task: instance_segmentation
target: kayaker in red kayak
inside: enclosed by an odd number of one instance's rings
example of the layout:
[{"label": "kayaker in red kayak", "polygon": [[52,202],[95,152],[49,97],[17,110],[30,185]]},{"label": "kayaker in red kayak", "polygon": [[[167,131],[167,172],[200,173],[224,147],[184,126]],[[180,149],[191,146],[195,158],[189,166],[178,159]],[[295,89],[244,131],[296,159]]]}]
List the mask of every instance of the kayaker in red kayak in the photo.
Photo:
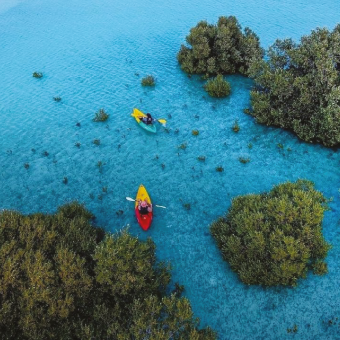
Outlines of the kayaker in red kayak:
[{"label": "kayaker in red kayak", "polygon": [[140,213],[140,214],[145,215],[149,213],[150,212],[152,212],[152,204],[150,204],[145,200],[141,201],[140,199],[138,202],[138,209]]}]

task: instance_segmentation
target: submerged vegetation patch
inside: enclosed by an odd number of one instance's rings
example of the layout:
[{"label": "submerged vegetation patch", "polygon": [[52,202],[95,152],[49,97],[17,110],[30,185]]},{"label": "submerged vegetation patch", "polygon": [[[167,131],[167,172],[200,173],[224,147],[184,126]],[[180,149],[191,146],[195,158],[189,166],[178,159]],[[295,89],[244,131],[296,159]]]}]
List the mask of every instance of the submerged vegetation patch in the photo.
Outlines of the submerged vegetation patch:
[{"label": "submerged vegetation patch", "polygon": [[31,75],[35,78],[39,78],[38,79],[43,77],[43,73],[39,72],[33,72],[33,75]]},{"label": "submerged vegetation patch", "polygon": [[244,195],[234,198],[231,206],[226,216],[219,219],[211,225],[211,232],[224,258],[245,284],[257,284],[267,286],[296,286],[299,278],[305,278],[309,269],[313,269],[315,274],[320,275],[327,273],[327,265],[324,261],[330,247],[322,235],[322,221],[324,212],[328,209],[327,200],[320,192],[315,190],[312,182],[305,180],[299,180],[294,183],[289,182],[275,186],[269,193]]},{"label": "submerged vegetation patch", "polygon": [[106,121],[109,117],[109,113],[108,115],[102,107],[98,112],[95,113],[95,117],[93,119],[94,122],[102,122]]},{"label": "submerged vegetation patch", "polygon": [[243,156],[239,157],[239,161],[244,164],[249,163],[250,162],[250,158],[248,157],[241,157]]},{"label": "submerged vegetation patch", "polygon": [[234,125],[233,123],[232,130],[236,133],[238,133],[240,131],[240,127],[238,123],[238,120],[235,120]]},{"label": "submerged vegetation patch", "polygon": [[155,78],[151,75],[147,75],[146,77],[142,78],[141,82],[142,86],[155,86]]},{"label": "submerged vegetation patch", "polygon": [[187,147],[187,143],[185,143],[187,142],[183,143],[179,145],[178,144],[178,149],[185,150]]}]

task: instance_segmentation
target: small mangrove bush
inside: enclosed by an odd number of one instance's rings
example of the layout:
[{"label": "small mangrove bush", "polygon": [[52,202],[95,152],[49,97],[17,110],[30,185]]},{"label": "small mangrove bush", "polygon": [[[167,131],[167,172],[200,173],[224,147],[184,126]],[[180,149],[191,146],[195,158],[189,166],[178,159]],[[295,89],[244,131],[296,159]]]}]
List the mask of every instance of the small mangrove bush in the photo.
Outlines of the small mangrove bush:
[{"label": "small mangrove bush", "polygon": [[260,46],[259,37],[247,26],[242,33],[241,27],[235,16],[226,17],[222,16],[218,19],[217,25],[209,24],[205,21],[200,21],[195,27],[191,28],[190,33],[186,38],[186,41],[189,46],[182,45],[177,55],[178,61],[184,71],[190,74],[203,74],[207,75],[230,74],[239,73],[244,75],[248,75],[248,70],[252,62],[256,60],[261,60],[264,54],[264,50]]},{"label": "small mangrove bush", "polygon": [[109,117],[109,114],[106,113],[104,109],[100,109],[99,111],[95,113],[95,117],[93,119],[94,122],[102,122],[106,121]]},{"label": "small mangrove bush", "polygon": [[232,130],[236,133],[238,133],[240,131],[240,127],[238,123],[238,120],[235,120],[234,125],[233,123]]},{"label": "small mangrove bush", "polygon": [[251,93],[251,103],[252,109],[248,112],[255,117],[258,123],[275,126],[292,130],[301,139],[307,142],[317,142],[329,147],[340,145],[340,121],[339,117],[340,103],[340,25],[337,25],[333,31],[329,31],[325,28],[312,31],[310,35],[302,37],[300,43],[295,43],[290,39],[276,41],[269,49],[265,60],[259,60],[253,63],[249,74],[254,78],[255,86]]},{"label": "small mangrove bush", "polygon": [[207,82],[204,86],[205,89],[208,94],[213,97],[220,98],[226,97],[230,94],[231,90],[231,86],[230,86],[229,82],[226,81],[221,74],[216,77],[207,81]]},{"label": "small mangrove bush", "polygon": [[305,278],[309,269],[313,269],[315,274],[322,275],[327,272],[327,265],[324,261],[330,246],[325,240],[322,234],[322,221],[324,213],[328,208],[326,199],[320,192],[315,190],[312,182],[305,180],[299,180],[293,183],[288,182],[275,186],[270,192],[261,194],[253,194],[236,197],[233,201],[226,216],[219,219],[212,224],[210,230],[224,258],[245,284],[253,284],[267,286],[296,286],[299,278]]},{"label": "small mangrove bush", "polygon": [[250,162],[250,158],[248,157],[239,157],[239,161],[244,164],[249,163]]},{"label": "small mangrove bush", "polygon": [[146,77],[142,78],[141,82],[142,86],[154,86],[155,84],[155,78],[151,75],[147,75]]},{"label": "small mangrove bush", "polygon": [[39,72],[33,72],[33,77],[36,78],[42,78],[43,77],[43,73]]},{"label": "small mangrove bush", "polygon": [[78,203],[70,203],[59,208],[55,214],[49,215],[41,213],[25,215],[12,211],[1,211],[0,217],[0,339],[40,340],[51,339],[79,340],[84,339],[182,339],[215,340],[217,335],[209,328],[199,329],[198,319],[194,317],[189,300],[178,295],[178,285],[169,289],[171,277],[169,266],[156,260],[156,247],[152,240],[141,241],[124,230],[114,235],[106,233],[102,229],[92,226],[93,215]]}]

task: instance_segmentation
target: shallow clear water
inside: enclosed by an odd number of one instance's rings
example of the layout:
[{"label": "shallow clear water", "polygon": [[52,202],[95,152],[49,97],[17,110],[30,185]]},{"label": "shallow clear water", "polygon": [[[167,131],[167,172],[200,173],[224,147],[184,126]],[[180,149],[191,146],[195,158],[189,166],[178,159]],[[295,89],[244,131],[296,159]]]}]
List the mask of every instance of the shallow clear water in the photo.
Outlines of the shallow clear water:
[{"label": "shallow clear water", "polygon": [[[339,293],[339,219],[340,151],[303,143],[288,132],[255,124],[253,119],[242,112],[249,104],[249,90],[252,82],[240,76],[231,76],[232,93],[229,99],[215,100],[207,97],[198,78],[188,78],[177,65],[176,54],[190,28],[203,18],[214,23],[220,15],[236,15],[242,27],[249,26],[258,34],[264,47],[268,47],[277,38],[291,37],[296,39],[318,26],[333,29],[340,16],[340,6],[336,0],[287,1],[265,0],[260,4],[255,0],[194,2],[187,0],[163,2],[128,0],[103,1],[57,0],[50,2],[39,0],[14,1],[6,0],[0,7],[0,118],[0,208],[20,210],[25,213],[40,211],[53,212],[61,204],[76,199],[84,203],[97,217],[97,223],[114,233],[128,223],[132,233],[144,238],[151,236],[157,245],[159,259],[172,262],[174,280],[184,284],[195,313],[201,320],[202,325],[209,325],[218,331],[220,339],[290,339],[286,328],[299,327],[294,339],[340,339],[339,326],[326,326],[324,322],[340,316]],[[232,196],[269,190],[274,184],[305,177],[315,182],[316,188],[334,199],[324,221],[324,235],[333,246],[328,256],[329,274],[323,277],[310,275],[295,289],[268,289],[244,286],[222,259],[209,233],[209,224],[228,209]],[[166,205],[167,209],[156,208],[152,228],[143,234],[135,220],[132,203],[125,200],[126,195],[134,197],[140,183],[145,184],[155,204]],[[156,136],[143,131],[129,115],[134,107],[168,120],[168,131],[160,126]],[[103,107],[111,116],[107,123],[92,123],[93,114]],[[155,75],[157,83],[155,89],[144,89],[140,84],[141,78],[148,74]],[[237,118],[241,129],[237,134],[230,129]],[[34,71],[44,72],[41,80],[32,77]],[[250,157],[249,164],[239,163],[239,157]],[[191,136],[192,129],[200,130],[199,137]],[[207,160],[201,164],[196,158],[202,154]],[[225,172],[217,173],[216,166],[223,166]],[[99,138],[102,145],[96,146],[91,142]],[[102,173],[97,166],[98,160],[103,162]],[[60,103],[52,101],[55,96],[63,98]],[[184,151],[177,147],[183,143],[188,143]],[[191,210],[184,209],[183,204],[190,204]],[[80,149],[75,146],[76,141],[81,143]],[[68,184],[63,183],[64,176],[68,178]]]}]

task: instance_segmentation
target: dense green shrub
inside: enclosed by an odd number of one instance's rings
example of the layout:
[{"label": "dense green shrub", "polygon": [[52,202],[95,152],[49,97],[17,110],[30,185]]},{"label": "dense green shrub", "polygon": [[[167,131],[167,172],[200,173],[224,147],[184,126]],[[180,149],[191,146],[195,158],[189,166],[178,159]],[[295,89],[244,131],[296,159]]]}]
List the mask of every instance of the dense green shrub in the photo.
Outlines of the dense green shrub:
[{"label": "dense green shrub", "polygon": [[212,224],[211,232],[222,252],[224,258],[245,284],[258,284],[266,286],[284,285],[295,286],[299,278],[305,278],[308,270],[312,268],[315,274],[321,275],[327,273],[327,266],[324,261],[330,246],[323,238],[321,225],[324,212],[327,208],[327,201],[322,194],[314,189],[313,183],[306,180],[299,180],[293,183],[288,182],[274,187],[269,193],[240,196],[235,198],[226,216],[219,219]]},{"label": "dense green shrub", "polygon": [[206,74],[211,75],[240,73],[246,75],[252,61],[262,59],[264,52],[260,46],[259,39],[255,33],[246,27],[243,34],[237,19],[233,16],[219,18],[217,25],[208,24],[205,20],[200,22],[195,27],[190,30],[190,34],[186,37],[186,41],[191,47],[182,45],[177,57],[182,69],[189,74]]},{"label": "dense green shrub", "polygon": [[208,80],[204,87],[210,96],[219,98],[226,97],[230,94],[231,90],[231,87],[229,83],[225,80],[224,79],[222,75],[218,75],[215,78]]},{"label": "dense green shrub", "polygon": [[147,76],[143,78],[142,78],[141,82],[142,86],[154,86],[155,84],[155,78],[151,75],[149,75]]},{"label": "dense green shrub", "polygon": [[102,122],[106,121],[109,117],[109,114],[106,113],[104,109],[100,109],[99,111],[95,113],[95,117],[93,119],[94,122]]},{"label": "dense green shrub", "polygon": [[179,297],[177,293],[165,294],[171,277],[168,268],[164,263],[156,263],[155,244],[149,239],[144,243],[124,231],[116,235],[105,234],[102,229],[94,227],[88,222],[93,216],[83,207],[75,202],[61,207],[54,215],[46,215],[41,213],[25,216],[13,211],[3,211],[0,215],[0,333],[2,339],[35,339],[177,339],[215,339],[215,333],[208,328],[197,330],[198,320],[194,318],[188,299]]},{"label": "dense green shrub", "polygon": [[251,93],[252,113],[258,123],[277,126],[293,130],[301,140],[312,142],[319,142],[326,146],[340,145],[340,121],[339,117],[340,103],[340,24],[331,33],[326,29],[317,29],[308,36],[303,36],[299,44],[294,43],[291,39],[278,40],[268,50],[268,59],[253,63],[250,72],[255,81],[256,86]]}]

